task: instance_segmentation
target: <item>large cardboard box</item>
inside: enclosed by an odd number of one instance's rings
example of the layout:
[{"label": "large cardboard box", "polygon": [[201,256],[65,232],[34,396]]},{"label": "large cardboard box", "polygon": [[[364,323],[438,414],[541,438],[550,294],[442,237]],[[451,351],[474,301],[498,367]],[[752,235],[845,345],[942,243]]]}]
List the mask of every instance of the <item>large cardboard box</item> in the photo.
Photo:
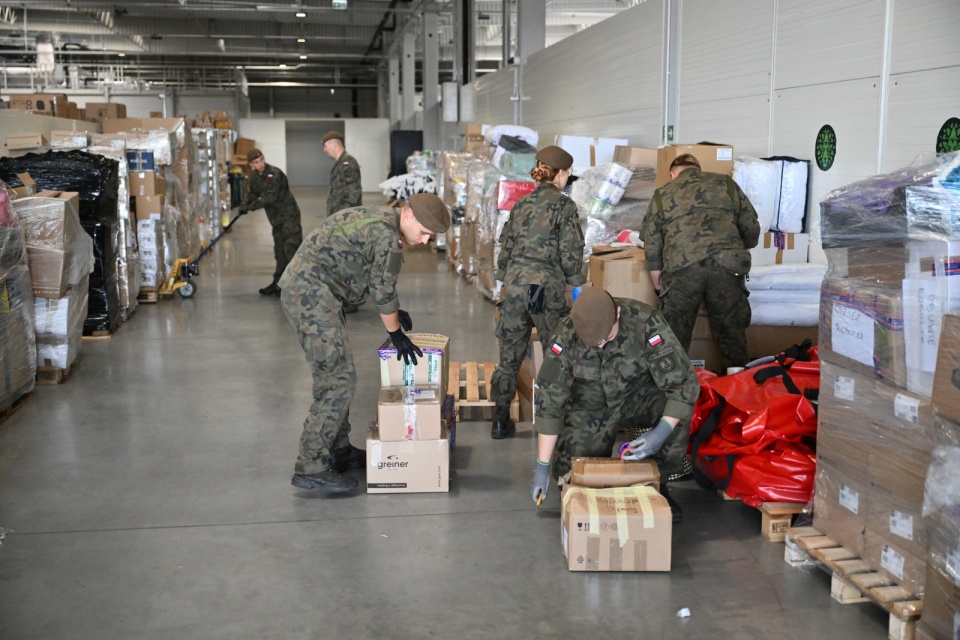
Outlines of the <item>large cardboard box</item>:
[{"label": "large cardboard box", "polygon": [[34,196],[37,192],[37,188],[35,182],[29,173],[18,173],[17,176],[21,181],[21,186],[17,187],[8,187],[7,191],[11,198],[12,199],[29,197]]},{"label": "large cardboard box", "polygon": [[367,459],[367,467],[366,472],[368,493],[406,493],[449,492],[449,462],[450,446],[446,431],[441,431],[441,438],[436,440],[415,440],[385,441],[381,439],[377,425],[373,423],[368,430],[366,443]]},{"label": "large cardboard box", "polygon": [[166,194],[167,185],[166,181],[158,172],[152,171],[130,171],[128,179],[129,196],[157,196]]},{"label": "large cardboard box", "polygon": [[574,457],[572,461],[572,469],[570,483],[575,486],[600,489],[641,485],[650,486],[659,491],[660,485],[660,476],[657,464],[653,460],[631,461],[625,461],[614,458]]},{"label": "large cardboard box", "polygon": [[808,327],[786,326],[752,325],[746,328],[748,352],[748,358],[753,359],[777,354],[793,345],[802,343],[806,339],[810,339],[813,346],[818,345],[819,326]]},{"label": "large cardboard box", "polygon": [[814,526],[838,543],[862,557],[865,550],[865,525],[868,509],[868,498],[869,480],[842,470],[842,462],[828,459],[818,452],[816,485],[814,495]]},{"label": "large cardboard box", "polygon": [[646,148],[630,146],[617,145],[615,148],[613,161],[624,165],[656,168],[658,160],[658,150]]},{"label": "large cardboard box", "polygon": [[919,597],[923,594],[926,569],[926,556],[913,554],[897,542],[868,529],[865,538],[866,542],[864,560],[879,572],[909,591],[912,597]]},{"label": "large cardboard box", "polygon": [[16,152],[24,152],[28,150],[37,149],[45,146],[46,140],[40,132],[20,132],[8,134],[4,139],[4,143],[5,155],[10,155]]},{"label": "large cardboard box", "polygon": [[488,146],[485,141],[484,134],[489,125],[478,123],[469,123],[466,128],[465,136],[464,151],[468,153],[483,150]]},{"label": "large cardboard box", "polygon": [[766,266],[778,264],[800,264],[807,263],[808,257],[809,234],[800,233],[767,232],[762,235],[757,247],[750,249],[752,266]]},{"label": "large cardboard box", "polygon": [[122,103],[100,103],[88,102],[85,106],[86,118],[91,121],[96,122],[101,122],[106,119],[111,118],[119,118],[123,119],[127,117],[126,110],[126,105]]},{"label": "large cardboard box", "polygon": [[33,197],[23,198],[13,201],[13,207],[19,218],[24,231],[27,254],[34,295],[38,297],[57,299],[64,297],[70,285],[77,284],[86,274],[89,255],[81,255],[82,250],[91,251],[89,240],[80,223],[79,212],[79,194],[75,192],[43,191]]},{"label": "large cardboard box", "polygon": [[670,182],[670,164],[677,156],[687,153],[694,155],[700,163],[702,171],[732,176],[733,172],[733,146],[709,142],[701,142],[696,144],[679,144],[662,147],[658,150],[657,179],[656,184],[658,188]]},{"label": "large cardboard box", "polygon": [[593,286],[603,288],[613,296],[638,300],[656,308],[658,303],[656,293],[645,265],[645,254],[643,249],[631,246],[621,247],[605,245],[594,246],[589,262],[589,276]]},{"label": "large cardboard box", "polygon": [[938,639],[955,639],[960,636],[960,586],[955,582],[960,581],[954,570],[949,575],[942,564],[931,561],[927,563],[923,601],[923,611],[918,630],[923,629],[930,637]]},{"label": "large cardboard box", "polygon": [[408,337],[423,353],[423,357],[418,357],[416,365],[409,365],[397,359],[397,350],[388,338],[378,350],[381,367],[381,387],[433,384],[440,386],[441,396],[446,394],[446,387],[449,374],[449,338],[440,334],[420,333],[408,333]]},{"label": "large cardboard box", "polygon": [[133,196],[134,204],[134,213],[138,221],[153,218],[158,220],[162,220],[163,209],[165,202],[165,195],[137,195]]},{"label": "large cardboard box", "polygon": [[669,571],[671,567],[672,535],[672,514],[666,499],[650,486],[602,489],[568,486],[563,489],[561,518],[563,551],[570,571]]},{"label": "large cardboard box", "polygon": [[10,109],[29,111],[54,116],[66,115],[66,110],[67,96],[64,94],[23,94],[11,95],[9,99]]},{"label": "large cardboard box", "polygon": [[916,557],[925,557],[927,550],[927,541],[926,528],[922,519],[922,502],[899,496],[875,486],[870,488],[867,512],[866,529],[894,542],[902,550]]},{"label": "large cardboard box", "polygon": [[942,324],[932,397],[933,407],[937,413],[955,422],[960,422],[960,314],[949,313],[942,316]]},{"label": "large cardboard box", "polygon": [[385,441],[408,440],[435,440],[440,438],[441,426],[442,401],[445,397],[440,394],[440,385],[420,385],[415,387],[383,387],[380,392],[378,404],[378,419],[380,439]]}]

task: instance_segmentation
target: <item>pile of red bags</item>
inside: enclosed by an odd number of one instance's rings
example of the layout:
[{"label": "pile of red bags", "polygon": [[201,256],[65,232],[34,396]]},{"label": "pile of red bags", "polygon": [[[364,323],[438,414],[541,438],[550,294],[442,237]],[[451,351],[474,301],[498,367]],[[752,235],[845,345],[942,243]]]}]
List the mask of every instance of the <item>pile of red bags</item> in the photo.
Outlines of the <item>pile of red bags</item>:
[{"label": "pile of red bags", "polygon": [[768,501],[809,502],[812,498],[816,468],[815,444],[817,421],[815,404],[819,389],[819,357],[807,341],[779,354],[774,362],[722,377],[708,371],[697,370],[702,388],[691,423],[690,453],[693,459],[694,476],[701,485],[725,491],[728,495],[754,507]]}]

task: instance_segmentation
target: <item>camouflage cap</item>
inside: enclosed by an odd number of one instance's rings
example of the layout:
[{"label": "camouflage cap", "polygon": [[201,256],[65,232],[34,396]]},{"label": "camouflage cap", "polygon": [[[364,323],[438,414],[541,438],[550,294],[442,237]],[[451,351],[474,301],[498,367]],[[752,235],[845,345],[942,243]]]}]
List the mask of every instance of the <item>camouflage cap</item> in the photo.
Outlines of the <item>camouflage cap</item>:
[{"label": "camouflage cap", "polygon": [[687,153],[678,156],[671,162],[670,167],[671,170],[677,167],[695,167],[700,170],[701,166],[698,160],[694,155]]},{"label": "camouflage cap", "polygon": [[539,151],[536,155],[536,159],[548,166],[560,170],[567,170],[573,165],[573,157],[567,152],[558,146],[550,145]]},{"label": "camouflage cap", "polygon": [[608,292],[598,287],[584,288],[572,305],[571,315],[575,331],[582,342],[588,346],[596,346],[603,340],[609,337],[616,319],[616,306],[612,297]]},{"label": "camouflage cap", "polygon": [[263,156],[262,151],[257,148],[254,148],[247,152],[247,161],[252,162],[257,159]]},{"label": "camouflage cap", "polygon": [[322,139],[322,142],[325,143],[331,140],[338,140],[343,143],[344,139],[344,136],[341,132],[332,130],[325,133]]},{"label": "camouflage cap", "polygon": [[451,220],[448,208],[440,198],[432,194],[422,193],[410,196],[408,202],[417,221],[427,229],[435,233],[445,232],[450,226]]}]

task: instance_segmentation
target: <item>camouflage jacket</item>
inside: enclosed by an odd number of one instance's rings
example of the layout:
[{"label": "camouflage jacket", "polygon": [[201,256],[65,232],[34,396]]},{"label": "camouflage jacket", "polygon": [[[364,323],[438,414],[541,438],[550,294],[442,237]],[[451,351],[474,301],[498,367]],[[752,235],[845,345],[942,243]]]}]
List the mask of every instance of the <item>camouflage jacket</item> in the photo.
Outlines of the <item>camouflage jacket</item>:
[{"label": "camouflage jacket", "polygon": [[581,286],[584,282],[583,265],[584,237],[579,221],[575,203],[551,183],[541,182],[534,191],[520,198],[513,208],[500,236],[501,249],[498,260],[496,278],[508,285],[544,284]]},{"label": "camouflage jacket", "polygon": [[331,170],[329,192],[327,200],[327,211],[329,215],[350,207],[357,207],[362,205],[362,191],[360,167],[356,159],[344,151],[334,164]]},{"label": "camouflage jacket", "polygon": [[403,262],[403,242],[399,226],[400,216],[398,209],[382,207],[353,207],[329,216],[304,240],[286,269],[278,284],[285,291],[297,294],[311,294],[322,288],[332,293],[341,303],[358,304],[370,297],[381,314],[389,314],[400,309],[395,285]]},{"label": "camouflage jacket", "polygon": [[739,186],[729,177],[692,168],[681,171],[677,178],[657,190],[650,204],[641,229],[648,270],[674,272],[719,252],[732,249],[750,249],[757,245],[760,229],[756,211]]},{"label": "camouflage jacket", "polygon": [[536,401],[536,426],[539,433],[550,435],[559,434],[569,405],[581,410],[617,412],[627,401],[646,393],[662,394],[667,398],[662,414],[683,420],[691,415],[700,390],[699,382],[687,355],[660,313],[644,303],[624,298],[614,298],[620,310],[620,324],[617,336],[602,348],[584,345],[577,337],[571,315],[561,319],[549,348],[545,350],[543,363],[538,375],[539,394]]},{"label": "camouflage jacket", "polygon": [[290,216],[295,216],[299,220],[300,212],[297,202],[290,190],[286,175],[279,169],[266,163],[263,173],[253,170],[250,177],[250,188],[241,205],[251,212],[261,208],[265,209],[269,222],[275,224]]}]

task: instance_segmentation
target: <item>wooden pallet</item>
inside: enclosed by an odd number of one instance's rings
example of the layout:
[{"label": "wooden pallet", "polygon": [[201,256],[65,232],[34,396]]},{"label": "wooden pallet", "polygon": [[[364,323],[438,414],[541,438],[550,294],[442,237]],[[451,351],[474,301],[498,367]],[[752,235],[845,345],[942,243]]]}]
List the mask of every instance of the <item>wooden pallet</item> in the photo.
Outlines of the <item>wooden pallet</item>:
[{"label": "wooden pallet", "polygon": [[[761,513],[761,534],[764,539],[773,542],[783,542],[787,531],[792,525],[794,516],[803,512],[806,505],[802,503],[786,502],[765,502],[758,508]],[[741,501],[737,498],[732,498],[722,490],[718,490],[718,495],[725,501]]]},{"label": "wooden pallet", "polygon": [[[483,420],[493,420],[495,408],[495,403],[491,398],[490,386],[493,373],[496,369],[496,364],[492,362],[450,362],[449,369],[448,392],[454,395],[458,421],[463,421],[464,410],[474,410],[484,412]],[[519,395],[515,394],[514,398],[510,405],[510,418],[515,422],[520,421]]]},{"label": "wooden pallet", "polygon": [[4,421],[15,413],[33,397],[33,392],[28,392],[15,399],[11,405],[0,410],[0,422]]},{"label": "wooden pallet", "polygon": [[787,530],[787,534],[796,545],[824,568],[832,573],[831,597],[842,604],[872,602],[889,612],[888,638],[892,640],[916,640],[916,623],[922,612],[923,603],[908,589],[896,583],[877,571],[854,552],[845,548],[813,527],[798,527]]},{"label": "wooden pallet", "polygon": [[77,359],[69,366],[64,369],[50,366],[37,366],[36,385],[55,385],[64,382],[71,374],[74,369],[79,366],[79,360]]},{"label": "wooden pallet", "polygon": [[143,303],[157,303],[159,299],[158,287],[141,287],[137,297],[138,302]]}]

